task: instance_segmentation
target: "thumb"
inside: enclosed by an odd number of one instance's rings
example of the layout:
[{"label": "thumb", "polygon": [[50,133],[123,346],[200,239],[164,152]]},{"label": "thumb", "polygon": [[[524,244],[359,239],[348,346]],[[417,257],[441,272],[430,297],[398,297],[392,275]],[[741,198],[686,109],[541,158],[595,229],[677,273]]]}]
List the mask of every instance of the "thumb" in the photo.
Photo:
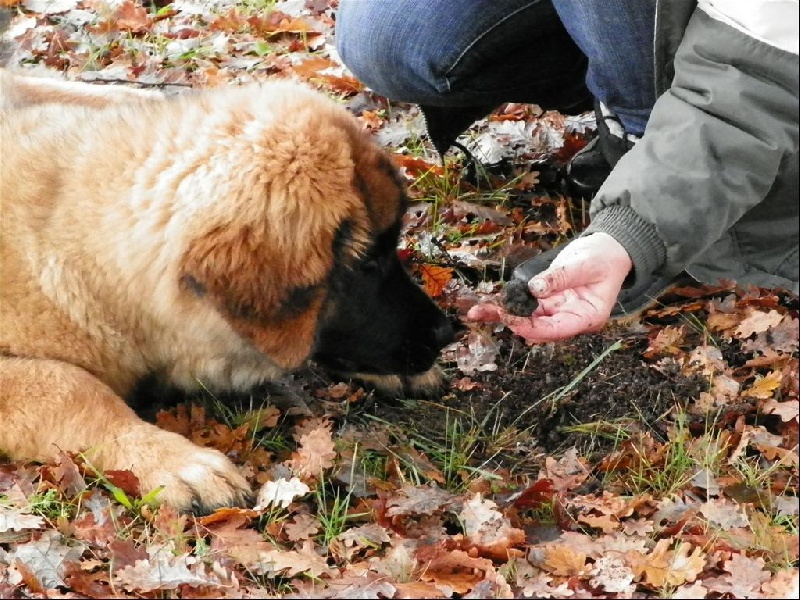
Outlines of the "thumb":
[{"label": "thumb", "polygon": [[564,291],[578,287],[586,283],[584,279],[582,271],[579,265],[570,265],[569,267],[565,266],[551,267],[536,276],[529,281],[528,286],[532,294],[538,298],[546,298]]}]

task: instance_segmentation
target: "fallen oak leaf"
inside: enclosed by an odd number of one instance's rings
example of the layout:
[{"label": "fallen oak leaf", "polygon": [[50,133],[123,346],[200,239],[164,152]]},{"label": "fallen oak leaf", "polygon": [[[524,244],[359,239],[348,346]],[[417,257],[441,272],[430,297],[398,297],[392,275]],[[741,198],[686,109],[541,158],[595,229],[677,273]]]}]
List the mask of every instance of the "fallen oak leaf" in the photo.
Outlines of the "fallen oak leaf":
[{"label": "fallen oak leaf", "polygon": [[44,520],[41,516],[30,514],[27,509],[15,508],[10,506],[0,505],[0,542],[4,542],[4,537],[2,534],[9,532],[19,532],[28,529],[41,529],[44,525]]},{"label": "fallen oak leaf", "polygon": [[65,585],[64,577],[66,565],[70,562],[79,561],[86,547],[83,543],[67,545],[63,543],[64,538],[58,531],[48,530],[43,532],[38,540],[26,543],[13,544],[12,550],[5,553],[4,562],[11,564],[17,561],[26,568],[42,587],[50,589]]},{"label": "fallen oak leaf", "polygon": [[733,598],[757,598],[762,597],[760,592],[762,584],[766,583],[771,577],[770,573],[765,570],[765,560],[761,557],[752,558],[742,554],[736,554],[724,563],[723,568],[727,574],[717,577],[705,579],[702,584],[710,591],[728,595]]},{"label": "fallen oak leaf", "polygon": [[774,394],[775,390],[780,388],[782,381],[782,374],[780,370],[774,370],[763,377],[758,378],[750,387],[742,392],[743,396],[765,400],[771,398]]},{"label": "fallen oak leaf", "polygon": [[512,527],[510,521],[500,512],[496,508],[496,504],[490,500],[484,500],[479,492],[465,503],[459,515],[464,529],[464,534],[471,549],[476,550],[479,556],[483,556],[500,560],[506,559],[512,547],[520,545],[525,542],[526,536],[523,530]]},{"label": "fallen oak leaf", "polygon": [[633,585],[634,573],[624,559],[623,555],[617,552],[610,552],[596,559],[589,574],[591,575],[590,584],[594,587],[601,587],[608,593],[630,593],[633,589]]},{"label": "fallen oak leaf", "polygon": [[392,154],[391,157],[393,162],[400,168],[404,169],[407,176],[412,178],[416,178],[424,174],[429,173],[433,175],[440,176],[444,174],[443,167],[417,157],[401,154]]},{"label": "fallen oak leaf", "polygon": [[778,325],[783,319],[784,315],[773,309],[767,312],[750,308],[749,314],[739,325],[734,331],[734,335],[742,339],[749,338],[751,335],[766,331]]},{"label": "fallen oak leaf", "polygon": [[519,510],[525,510],[529,509],[536,510],[552,502],[556,492],[553,480],[546,478],[537,481],[533,484],[522,490],[514,493],[504,500]]},{"label": "fallen oak leaf", "polygon": [[[168,544],[152,545],[147,548],[148,558],[144,560],[136,560],[135,564],[118,570],[113,578],[113,583],[130,591],[149,592],[160,590],[174,590],[183,585],[187,585],[191,587],[208,586],[234,587],[237,581],[220,567],[212,572],[208,572],[204,563],[199,562],[199,558],[186,554],[174,555]],[[221,579],[219,574],[223,574],[225,578]]]},{"label": "fallen oak leaf", "polygon": [[312,515],[308,513],[301,513],[296,515],[284,525],[284,530],[288,539],[294,542],[301,541],[309,539],[319,531],[320,525],[316,518]]},{"label": "fallen oak leaf", "polygon": [[783,422],[787,422],[793,420],[797,420],[800,413],[800,405],[796,400],[783,402],[780,402],[775,399],[771,399],[761,405],[760,409],[763,414],[774,414],[780,417]]},{"label": "fallen oak leaf", "polygon": [[259,491],[254,511],[264,511],[273,506],[279,506],[283,508],[288,508],[292,501],[296,498],[304,495],[310,492],[310,488],[297,477],[293,477],[290,479],[280,478],[274,481],[266,482]]},{"label": "fallen oak leaf", "polygon": [[681,346],[684,342],[686,332],[683,326],[673,327],[675,326],[666,326],[659,331],[650,343],[647,349],[643,353],[646,358],[651,359],[661,356],[668,355],[676,355],[682,352]]},{"label": "fallen oak leaf", "polygon": [[422,581],[435,583],[438,589],[448,585],[456,594],[463,594],[470,591],[481,581],[495,570],[491,559],[472,557],[462,550],[454,550],[448,551],[440,546],[432,548],[421,547],[417,552],[417,558],[422,569],[420,577]]},{"label": "fallen oak leaf", "polygon": [[405,515],[422,515],[431,514],[449,507],[458,502],[458,498],[449,492],[434,486],[406,486],[400,490],[386,502],[387,509],[386,514],[391,517]]},{"label": "fallen oak leaf", "polygon": [[325,470],[330,469],[336,456],[331,429],[333,424],[328,420],[317,421],[316,427],[298,436],[296,431],[295,435],[299,445],[297,451],[293,453],[291,458],[283,463],[301,480],[315,480],[320,478]]},{"label": "fallen oak leaf", "polygon": [[146,9],[138,3],[129,0],[125,0],[116,10],[113,17],[109,22],[114,26],[116,30],[127,31],[134,33],[142,33],[150,30],[152,26],[152,20]]},{"label": "fallen oak leaf", "polygon": [[705,565],[705,554],[699,546],[692,548],[691,544],[681,543],[673,550],[669,550],[672,539],[660,539],[650,553],[643,555],[639,551],[626,552],[626,557],[637,579],[656,588],[681,585],[693,582],[704,569]]},{"label": "fallen oak leaf", "polygon": [[591,475],[591,470],[588,465],[588,461],[584,458],[579,456],[577,448],[573,446],[566,451],[561,458],[557,460],[549,456],[545,458],[545,471],[548,478],[552,483],[551,487],[559,491],[566,491],[574,489],[583,483]]},{"label": "fallen oak leaf", "polygon": [[313,543],[307,539],[300,551],[288,551],[277,549],[259,552],[259,561],[249,567],[256,575],[265,575],[271,577],[293,577],[300,574],[313,578],[318,578],[330,571],[325,559],[314,550]]},{"label": "fallen oak leaf", "polygon": [[528,552],[528,561],[535,566],[554,575],[562,577],[575,577],[585,575],[587,571],[586,561],[588,556],[583,552],[562,544],[554,543],[531,547]]}]

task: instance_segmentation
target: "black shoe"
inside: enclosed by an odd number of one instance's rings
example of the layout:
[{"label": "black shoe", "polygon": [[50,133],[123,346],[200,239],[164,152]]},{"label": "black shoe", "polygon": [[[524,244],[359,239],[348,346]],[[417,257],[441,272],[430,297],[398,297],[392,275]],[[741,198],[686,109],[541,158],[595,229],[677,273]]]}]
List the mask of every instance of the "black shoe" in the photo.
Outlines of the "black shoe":
[{"label": "black shoe", "polygon": [[[617,302],[609,318],[612,322],[624,322],[632,320],[637,317],[645,310],[656,304],[659,298],[674,288],[696,284],[698,282],[683,272],[676,276],[668,277],[660,277],[648,279],[631,288],[623,288],[618,295]],[[547,269],[566,244],[562,244],[538,255],[522,263],[515,268],[512,275],[512,280],[527,282],[536,275]],[[509,312],[518,313],[509,307]],[[515,301],[519,305],[519,298]]]},{"label": "black shoe", "polygon": [[428,105],[419,105],[428,138],[443,160],[444,154],[455,144],[456,138],[475,122],[485,117],[495,109],[498,105],[489,105],[466,107],[440,107]]},{"label": "black shoe", "polygon": [[573,156],[566,168],[565,180],[568,189],[573,198],[591,200],[597,192],[612,170],[611,166],[600,149],[599,138],[594,137],[586,146]]},{"label": "black shoe", "polygon": [[598,133],[585,147],[575,154],[567,165],[565,179],[569,191],[574,197],[591,200],[600,188],[620,158],[635,145],[635,138],[626,134],[619,119],[612,113],[603,109],[600,103],[595,103],[595,111]]}]

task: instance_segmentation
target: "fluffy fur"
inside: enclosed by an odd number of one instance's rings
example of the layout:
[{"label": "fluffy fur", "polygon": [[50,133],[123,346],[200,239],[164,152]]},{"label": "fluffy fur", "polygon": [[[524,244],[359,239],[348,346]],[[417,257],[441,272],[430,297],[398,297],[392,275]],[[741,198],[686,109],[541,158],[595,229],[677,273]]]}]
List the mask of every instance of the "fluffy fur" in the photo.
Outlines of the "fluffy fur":
[{"label": "fluffy fur", "polygon": [[[0,269],[0,449],[16,458],[47,460],[58,450],[81,451],[100,469],[133,469],[145,490],[163,485],[162,500],[181,509],[205,511],[217,506],[244,502],[251,490],[228,458],[140,420],[123,401],[139,380],[154,375],[190,390],[200,383],[212,389],[241,390],[279,376],[313,358],[397,384],[393,379],[436,385],[434,358],[452,333],[445,318],[399,268],[394,251],[406,200],[393,167],[350,115],[323,96],[298,84],[283,82],[167,98],[138,91],[19,77],[0,70],[2,98],[0,117]],[[349,345],[366,348],[376,342],[376,352],[349,350]],[[367,315],[363,325],[350,314]],[[399,295],[402,306],[387,296]]]}]

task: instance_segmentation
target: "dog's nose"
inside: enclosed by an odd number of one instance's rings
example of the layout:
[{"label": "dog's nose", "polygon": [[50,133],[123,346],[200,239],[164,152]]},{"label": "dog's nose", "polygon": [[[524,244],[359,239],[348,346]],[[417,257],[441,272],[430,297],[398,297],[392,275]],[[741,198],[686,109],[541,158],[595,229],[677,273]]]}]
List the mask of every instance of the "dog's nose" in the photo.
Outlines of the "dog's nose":
[{"label": "dog's nose", "polygon": [[436,325],[433,330],[433,335],[435,342],[436,348],[440,349],[452,342],[454,339],[454,330],[448,319],[442,318]]}]

